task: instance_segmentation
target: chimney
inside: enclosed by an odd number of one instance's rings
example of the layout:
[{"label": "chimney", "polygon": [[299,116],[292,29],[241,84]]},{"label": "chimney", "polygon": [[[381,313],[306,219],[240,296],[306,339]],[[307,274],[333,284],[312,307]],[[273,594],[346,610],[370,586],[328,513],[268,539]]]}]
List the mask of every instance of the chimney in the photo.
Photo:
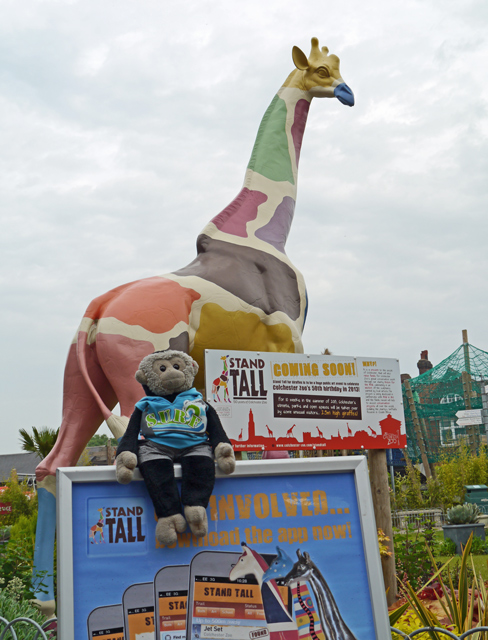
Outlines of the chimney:
[{"label": "chimney", "polygon": [[419,371],[419,375],[421,375],[425,373],[429,370],[433,368],[433,364],[429,361],[428,356],[428,352],[427,350],[423,350],[420,355],[420,359],[417,364],[418,369]]}]

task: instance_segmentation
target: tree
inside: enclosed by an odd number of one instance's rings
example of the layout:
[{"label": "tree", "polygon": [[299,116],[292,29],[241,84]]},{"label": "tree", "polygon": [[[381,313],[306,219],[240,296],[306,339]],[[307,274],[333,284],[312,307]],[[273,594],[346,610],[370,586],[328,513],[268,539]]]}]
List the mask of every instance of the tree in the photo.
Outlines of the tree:
[{"label": "tree", "polygon": [[49,454],[55,443],[58,437],[59,429],[51,429],[47,427],[42,427],[39,431],[36,427],[32,427],[33,436],[31,435],[24,429],[19,429],[20,437],[20,442],[23,450],[29,452],[36,453],[42,460]]},{"label": "tree", "polygon": [[103,446],[107,446],[109,444],[114,447],[118,445],[116,438],[110,438],[110,440],[106,434],[96,434],[88,441],[87,447]]}]

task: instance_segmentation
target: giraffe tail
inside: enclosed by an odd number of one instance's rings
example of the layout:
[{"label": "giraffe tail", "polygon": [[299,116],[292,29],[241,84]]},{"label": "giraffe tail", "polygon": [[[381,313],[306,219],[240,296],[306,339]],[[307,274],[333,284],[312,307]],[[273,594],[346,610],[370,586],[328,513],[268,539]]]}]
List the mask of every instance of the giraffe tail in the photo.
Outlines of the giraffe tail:
[{"label": "giraffe tail", "polygon": [[124,416],[117,416],[108,408],[101,397],[90,376],[87,363],[87,354],[90,347],[90,342],[95,339],[97,321],[91,318],[85,317],[77,334],[76,349],[77,358],[81,373],[85,382],[90,390],[95,401],[99,407],[105,421],[116,439],[120,439],[125,433],[128,423],[128,418]]}]

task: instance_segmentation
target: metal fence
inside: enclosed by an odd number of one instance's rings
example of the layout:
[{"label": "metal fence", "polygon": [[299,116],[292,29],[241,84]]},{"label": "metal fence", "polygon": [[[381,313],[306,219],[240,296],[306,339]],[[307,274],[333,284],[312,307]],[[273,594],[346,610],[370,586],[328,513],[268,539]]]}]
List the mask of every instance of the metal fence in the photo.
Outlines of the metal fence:
[{"label": "metal fence", "polygon": [[[0,616],[0,640],[23,640],[26,635],[16,635],[20,624],[24,632],[27,625],[37,631],[31,640],[51,640],[57,636],[52,634],[53,625],[57,622],[55,618],[48,620],[41,626],[32,619],[23,617],[17,618],[9,622],[4,618]],[[411,640],[423,633],[433,631],[445,636],[454,640],[462,640],[480,632],[488,632],[487,626],[474,628],[458,636],[448,630],[436,627],[423,627],[415,630],[408,634],[392,626],[391,631],[403,640]],[[49,635],[46,635],[46,630],[49,630]],[[17,631],[13,628],[15,624]],[[5,625],[5,628],[1,628]]]},{"label": "metal fence", "polygon": [[9,622],[8,620],[0,616],[0,640],[24,640],[27,632],[32,640],[54,640],[57,635],[56,629],[57,627],[57,618],[52,618],[46,621],[41,625],[32,619],[25,617],[19,617]]},{"label": "metal fence", "polygon": [[440,527],[446,523],[445,514],[441,509],[431,509],[427,510],[405,510],[392,512],[392,523],[394,527],[401,529],[406,529],[408,525],[422,526],[427,522],[433,522],[435,527]]},{"label": "metal fence", "polygon": [[[411,632],[409,635],[391,626],[391,631],[403,639],[412,640],[417,636],[418,636],[422,633],[433,631],[437,632],[439,635],[443,635],[454,640],[462,640],[480,632],[488,632],[488,627],[485,626],[479,627],[469,630],[458,636],[448,630],[436,627],[423,627]],[[488,637],[488,635],[483,634],[482,638]]]}]

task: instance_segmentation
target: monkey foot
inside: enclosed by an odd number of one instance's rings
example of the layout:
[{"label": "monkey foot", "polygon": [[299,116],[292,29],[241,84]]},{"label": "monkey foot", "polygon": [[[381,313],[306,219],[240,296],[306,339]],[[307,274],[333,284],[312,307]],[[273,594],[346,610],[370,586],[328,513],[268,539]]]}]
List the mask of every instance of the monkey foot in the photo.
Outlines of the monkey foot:
[{"label": "monkey foot", "polygon": [[203,537],[207,535],[208,527],[207,516],[205,508],[201,506],[185,506],[184,509],[185,517],[190,527],[192,534],[198,537]]},{"label": "monkey foot", "polygon": [[185,531],[187,524],[184,517],[180,514],[177,514],[166,517],[159,518],[156,528],[156,538],[161,545],[170,545],[176,543],[177,539],[177,533],[181,533]]}]

